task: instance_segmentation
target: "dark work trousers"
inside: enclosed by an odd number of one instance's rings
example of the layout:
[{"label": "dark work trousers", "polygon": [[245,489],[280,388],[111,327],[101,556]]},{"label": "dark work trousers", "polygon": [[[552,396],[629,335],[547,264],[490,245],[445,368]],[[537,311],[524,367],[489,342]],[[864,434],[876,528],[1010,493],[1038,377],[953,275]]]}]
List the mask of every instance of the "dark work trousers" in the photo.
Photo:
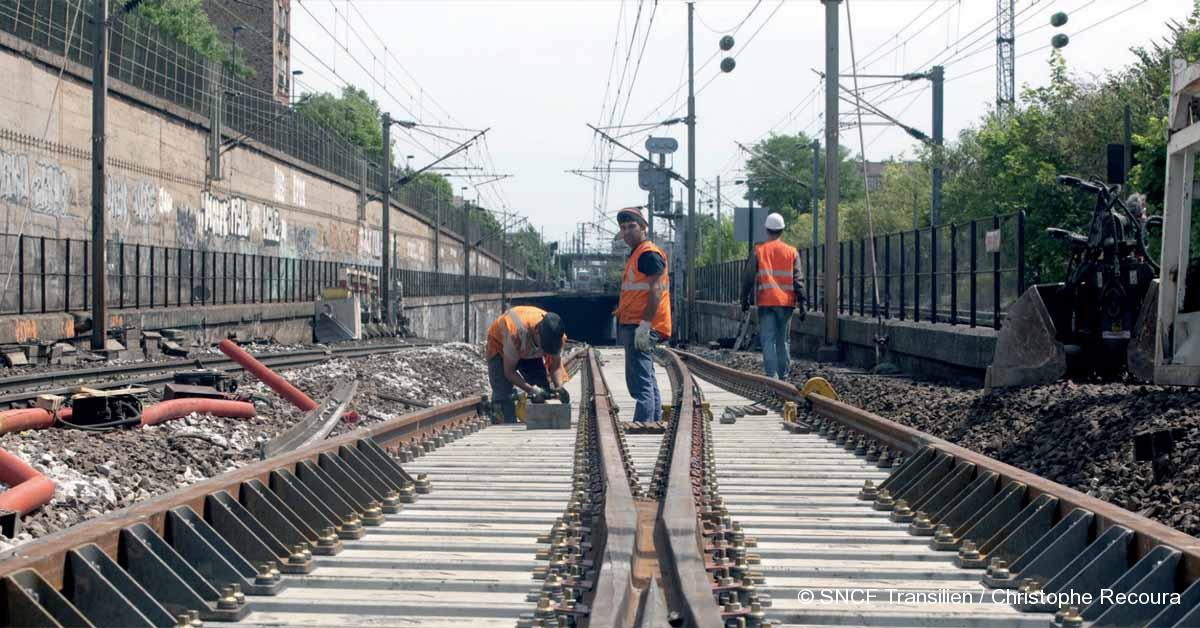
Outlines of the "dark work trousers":
[{"label": "dark work trousers", "polygon": [[[620,325],[618,332],[619,340],[624,347],[625,355],[625,376],[627,387],[636,404],[633,418],[633,422],[656,422],[662,420],[662,409],[661,396],[654,371],[654,364],[651,352],[638,351],[634,342],[636,325]],[[657,337],[656,333],[652,332],[653,336]]]}]

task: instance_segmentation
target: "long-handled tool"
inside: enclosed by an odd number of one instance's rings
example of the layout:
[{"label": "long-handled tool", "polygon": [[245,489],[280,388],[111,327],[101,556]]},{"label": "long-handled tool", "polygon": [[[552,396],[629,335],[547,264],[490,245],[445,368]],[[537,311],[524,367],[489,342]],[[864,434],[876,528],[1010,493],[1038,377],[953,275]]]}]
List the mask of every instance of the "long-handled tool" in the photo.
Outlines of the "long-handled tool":
[{"label": "long-handled tool", "polygon": [[750,328],[751,314],[751,310],[745,310],[742,320],[739,326],[739,332],[732,348],[735,351],[740,351],[744,341]]}]

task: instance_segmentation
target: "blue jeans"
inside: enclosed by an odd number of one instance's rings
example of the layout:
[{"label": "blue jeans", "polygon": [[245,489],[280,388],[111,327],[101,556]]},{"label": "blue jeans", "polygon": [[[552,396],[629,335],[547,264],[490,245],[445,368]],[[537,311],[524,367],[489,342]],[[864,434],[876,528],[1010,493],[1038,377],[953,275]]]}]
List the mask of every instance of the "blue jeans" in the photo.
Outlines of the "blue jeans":
[{"label": "blue jeans", "polygon": [[618,338],[625,350],[625,376],[627,387],[636,404],[633,418],[633,422],[656,422],[662,420],[662,408],[661,397],[654,371],[654,365],[651,353],[637,350],[634,343],[636,325],[619,325]]},{"label": "blue jeans", "polygon": [[793,312],[793,307],[777,306],[761,306],[757,308],[761,339],[764,369],[767,376],[782,379],[786,379],[789,369],[789,352],[790,322]]}]

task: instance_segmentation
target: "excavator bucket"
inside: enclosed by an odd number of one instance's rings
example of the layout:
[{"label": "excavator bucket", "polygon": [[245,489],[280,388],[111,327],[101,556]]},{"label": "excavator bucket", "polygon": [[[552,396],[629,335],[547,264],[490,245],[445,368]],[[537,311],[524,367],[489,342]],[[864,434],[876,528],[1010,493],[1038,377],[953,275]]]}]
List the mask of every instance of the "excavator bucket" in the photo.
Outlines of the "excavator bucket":
[{"label": "excavator bucket", "polygon": [[987,370],[985,380],[985,389],[1039,385],[1054,382],[1065,374],[1067,367],[1066,353],[1063,344],[1056,339],[1056,326],[1037,285],[1026,290],[1019,300],[1008,308],[1008,316],[998,333],[992,363]]},{"label": "excavator bucket", "polygon": [[1131,378],[1139,382],[1150,382],[1154,380],[1157,318],[1158,308],[1159,281],[1155,278],[1148,287],[1135,323],[1131,340],[1127,349],[1127,369]]}]

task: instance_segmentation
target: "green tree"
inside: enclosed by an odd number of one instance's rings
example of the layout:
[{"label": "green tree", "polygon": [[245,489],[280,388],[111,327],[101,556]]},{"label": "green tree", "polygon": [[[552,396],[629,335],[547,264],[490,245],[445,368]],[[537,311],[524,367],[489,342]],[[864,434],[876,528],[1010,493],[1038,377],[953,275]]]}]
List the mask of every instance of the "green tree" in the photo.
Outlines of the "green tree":
[{"label": "green tree", "polygon": [[158,28],[161,33],[191,48],[204,57],[221,63],[241,76],[253,76],[254,70],[243,64],[241,60],[245,58],[245,53],[237,55],[236,66],[233,46],[223,41],[218,31],[212,24],[202,4],[202,0],[146,0],[136,7],[138,14],[148,23]]},{"label": "green tree", "polygon": [[[782,214],[788,221],[803,213],[810,213],[812,174],[812,138],[802,133],[795,135],[772,135],[756,144],[745,166],[749,190],[757,205]],[[846,147],[839,147],[840,169],[840,199],[845,202],[862,197],[863,185],[860,166],[849,158],[850,152]],[[824,182],[822,177],[816,184],[819,193],[824,197]],[[820,155],[823,169],[824,154],[823,149]]]},{"label": "green tree", "polygon": [[315,121],[349,142],[360,147],[371,157],[378,160],[383,153],[383,143],[381,121],[382,112],[377,102],[369,96],[365,90],[346,85],[339,96],[326,92],[320,93],[304,94],[297,108],[302,115]]}]

